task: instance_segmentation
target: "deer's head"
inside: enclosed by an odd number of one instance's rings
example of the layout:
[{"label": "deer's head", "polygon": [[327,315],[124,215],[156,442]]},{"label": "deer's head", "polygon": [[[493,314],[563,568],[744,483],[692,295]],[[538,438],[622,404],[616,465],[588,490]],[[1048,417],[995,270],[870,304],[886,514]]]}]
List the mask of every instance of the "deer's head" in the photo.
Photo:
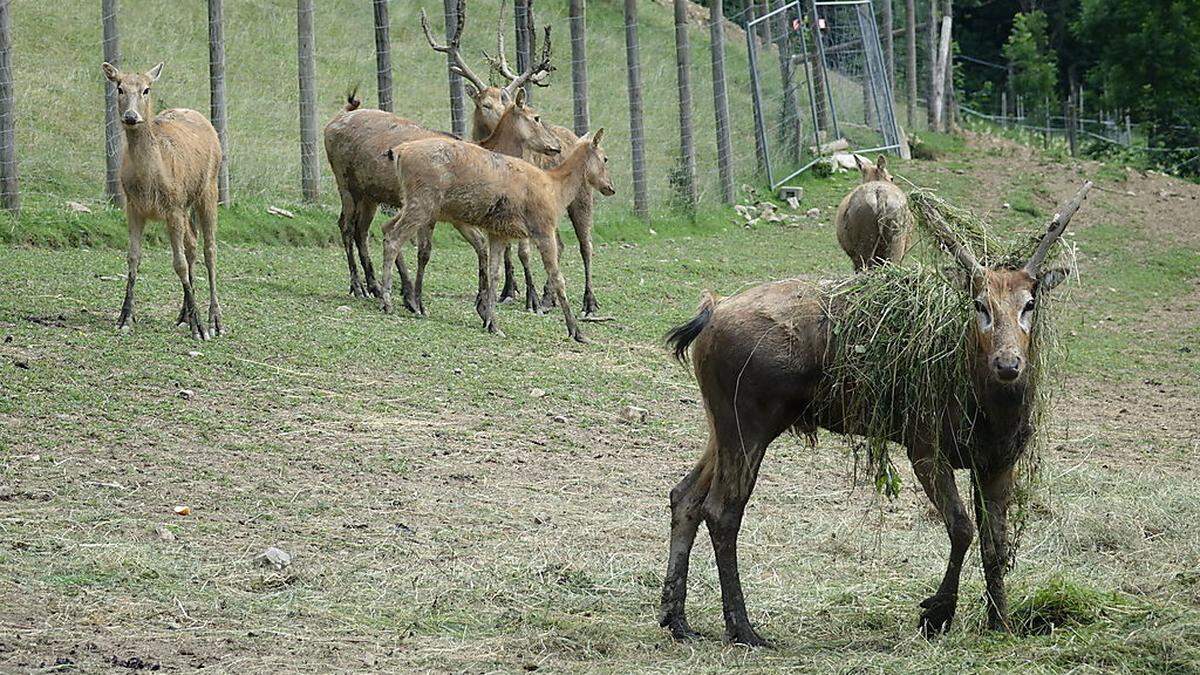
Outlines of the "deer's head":
[{"label": "deer's head", "polygon": [[608,170],[608,159],[606,153],[599,147],[605,129],[601,128],[581,138],[577,146],[578,150],[585,153],[585,164],[586,180],[588,184],[606,196],[613,196],[615,192]]},{"label": "deer's head", "polygon": [[153,115],[151,92],[152,85],[159,77],[164,66],[161,62],[145,73],[123,73],[107,62],[103,62],[101,67],[107,79],[116,85],[118,94],[118,110],[122,123],[129,127],[133,127],[150,119]]},{"label": "deer's head", "polygon": [[954,243],[943,243],[954,254],[964,272],[962,281],[974,304],[975,316],[972,333],[976,364],[984,369],[995,382],[1008,385],[1022,383],[1027,377],[1030,347],[1035,323],[1034,319],[1039,301],[1067,277],[1068,270],[1059,268],[1043,269],[1043,263],[1050,248],[1060,238],[1068,223],[1092,184],[1087,181],[1073,199],[1054,216],[1034,253],[1026,263],[1018,268],[1004,267],[987,268],[979,264],[970,252]]},{"label": "deer's head", "polygon": [[864,162],[860,156],[856,154],[854,156],[855,162],[862,176],[862,183],[877,181],[892,183],[893,179],[886,167],[886,156],[881,154],[878,157],[875,163]]},{"label": "deer's head", "polygon": [[518,90],[513,104],[507,107],[504,111],[494,133],[512,134],[522,147],[537,153],[554,155],[561,153],[561,145],[558,138],[543,124],[540,115],[534,108],[526,105],[526,95],[524,90]]}]

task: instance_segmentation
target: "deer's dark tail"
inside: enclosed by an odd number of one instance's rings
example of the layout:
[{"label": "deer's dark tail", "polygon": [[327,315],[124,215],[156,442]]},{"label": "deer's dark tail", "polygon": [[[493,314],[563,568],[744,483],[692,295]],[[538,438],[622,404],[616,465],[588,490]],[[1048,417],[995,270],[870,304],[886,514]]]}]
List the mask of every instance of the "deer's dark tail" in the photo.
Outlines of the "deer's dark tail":
[{"label": "deer's dark tail", "polygon": [[672,349],[675,359],[682,363],[688,363],[688,350],[691,344],[700,334],[708,323],[719,298],[713,293],[706,291],[702,299],[696,315],[689,321],[672,329],[665,337],[666,344]]},{"label": "deer's dark tail", "polygon": [[357,86],[354,86],[347,94],[347,102],[343,109],[343,110],[347,112],[355,110],[360,107],[362,101],[357,98]]}]

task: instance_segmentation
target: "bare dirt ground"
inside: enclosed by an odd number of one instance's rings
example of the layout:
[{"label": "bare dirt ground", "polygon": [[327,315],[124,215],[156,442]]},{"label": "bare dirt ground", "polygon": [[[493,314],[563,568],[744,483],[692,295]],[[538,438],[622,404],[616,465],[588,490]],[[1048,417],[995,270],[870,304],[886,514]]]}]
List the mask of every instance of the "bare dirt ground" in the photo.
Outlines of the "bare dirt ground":
[{"label": "bare dirt ground", "polygon": [[[902,497],[889,502],[853,482],[853,460],[840,440],[825,434],[814,450],[789,437],[772,446],[743,530],[743,576],[752,617],[775,648],[755,651],[721,645],[720,590],[703,534],[694,555],[689,616],[709,640],[677,646],[655,624],[668,527],[666,492],[699,455],[704,421],[689,373],[669,362],[658,340],[666,328],[689,315],[702,288],[728,293],[753,282],[804,273],[841,274],[849,270],[828,226],[698,233],[656,222],[660,234],[603,245],[597,255],[599,300],[616,321],[584,326],[599,344],[580,347],[565,341],[559,315],[536,317],[505,307],[503,340],[479,332],[469,301],[474,262],[460,244],[441,245],[431,275],[431,318],[383,317],[372,304],[346,298],[339,250],[284,248],[223,250],[224,310],[232,336],[198,346],[170,328],[178,292],[164,252],[150,252],[139,284],[140,322],[129,336],[111,330],[124,263],[121,251],[0,250],[0,653],[1,670],[470,671],[929,671],[1003,670],[1196,672],[1200,663],[1200,506],[1195,497],[1200,420],[1198,186],[1155,175],[1125,174],[1090,162],[1063,167],[1004,140],[972,136],[961,158],[902,166],[900,174],[991,215],[1000,229],[1037,227],[1086,175],[1100,185],[1072,225],[1082,278],[1060,322],[1068,353],[1041,479],[1010,584],[1015,612],[1062,611],[1053,633],[1000,636],[984,631],[978,554],[970,554],[955,630],[932,642],[916,634],[917,603],[930,592],[945,565],[946,537],[906,469]],[[809,186],[809,200],[828,214],[850,182],[843,178]],[[268,545],[290,552],[292,564],[280,571],[254,562]],[[647,409],[645,422],[622,419],[627,404]],[[578,300],[578,261],[569,259],[572,294]]]}]

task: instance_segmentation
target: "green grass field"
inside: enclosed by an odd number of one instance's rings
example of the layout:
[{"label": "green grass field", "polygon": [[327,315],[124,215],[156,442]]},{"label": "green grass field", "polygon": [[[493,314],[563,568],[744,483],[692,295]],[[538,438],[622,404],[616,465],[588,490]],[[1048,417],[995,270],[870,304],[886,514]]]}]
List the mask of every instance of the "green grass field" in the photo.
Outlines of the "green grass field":
[{"label": "green grass field", "polygon": [[[139,323],[129,335],[113,330],[125,269],[117,214],[79,216],[71,231],[99,233],[87,247],[0,246],[0,598],[0,671],[97,670],[121,666],[230,671],[422,670],[948,672],[1196,672],[1200,665],[1200,507],[1195,498],[1200,410],[1196,325],[1200,288],[1195,185],[1139,174],[1103,179],[1070,228],[1083,275],[1059,319],[1068,353],[1040,483],[1010,586],[1016,635],[985,631],[978,552],[969,555],[957,623],[949,635],[927,642],[916,633],[917,607],[942,574],[948,544],[906,466],[901,497],[889,502],[853,480],[853,461],[840,439],[824,434],[815,449],[783,437],[770,450],[742,532],[742,569],[752,618],[776,647],[754,651],[721,645],[720,597],[707,538],[701,537],[693,560],[690,617],[711,640],[677,646],[655,624],[668,525],[666,493],[700,453],[705,425],[691,374],[668,360],[660,336],[691,313],[704,288],[728,295],[753,283],[800,274],[837,275],[850,271],[828,223],[852,177],[805,178],[806,203],[822,213],[799,228],[734,226],[731,212],[709,208],[694,224],[659,213],[650,231],[602,205],[595,285],[607,322],[583,324],[596,345],[571,344],[556,313],[533,317],[509,305],[500,310],[504,339],[481,332],[471,306],[475,273],[470,249],[447,233],[439,234],[430,273],[427,319],[381,314],[374,303],[348,297],[341,249],[326,245],[334,216],[326,208],[300,212],[287,238],[253,209],[222,212],[221,291],[229,336],[197,344],[171,326],[180,294],[162,239],[147,248],[138,288]],[[977,137],[941,162],[900,164],[896,173],[980,211],[1000,230],[1038,227],[1084,177],[1112,171],[1094,164],[1062,166],[1003,142]],[[258,567],[252,559],[269,545],[291,552],[294,563],[282,572]],[[581,267],[567,242],[568,294],[579,303]],[[621,419],[627,404],[649,410],[643,424]],[[47,219],[38,241],[52,241],[54,222]]]}]

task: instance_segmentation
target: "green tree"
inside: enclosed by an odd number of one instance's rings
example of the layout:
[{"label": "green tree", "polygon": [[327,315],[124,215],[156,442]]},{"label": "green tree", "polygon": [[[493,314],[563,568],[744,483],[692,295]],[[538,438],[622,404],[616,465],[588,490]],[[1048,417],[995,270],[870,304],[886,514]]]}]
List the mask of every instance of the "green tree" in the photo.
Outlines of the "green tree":
[{"label": "green tree", "polygon": [[1037,10],[1032,12],[1015,14],[1009,38],[1001,51],[1012,67],[1012,83],[1015,94],[1025,98],[1028,107],[1040,109],[1045,116],[1050,111],[1044,107],[1046,100],[1054,98],[1054,90],[1057,79],[1057,57],[1049,48],[1047,36],[1047,18],[1044,12]]},{"label": "green tree", "polygon": [[1196,132],[1172,128],[1177,125],[1200,127],[1200,3],[1193,0],[1083,0],[1080,15],[1073,30],[1095,60],[1095,66],[1088,72],[1092,85],[1101,91],[1108,106],[1130,110],[1134,118],[1146,123],[1152,145],[1196,145]]}]

